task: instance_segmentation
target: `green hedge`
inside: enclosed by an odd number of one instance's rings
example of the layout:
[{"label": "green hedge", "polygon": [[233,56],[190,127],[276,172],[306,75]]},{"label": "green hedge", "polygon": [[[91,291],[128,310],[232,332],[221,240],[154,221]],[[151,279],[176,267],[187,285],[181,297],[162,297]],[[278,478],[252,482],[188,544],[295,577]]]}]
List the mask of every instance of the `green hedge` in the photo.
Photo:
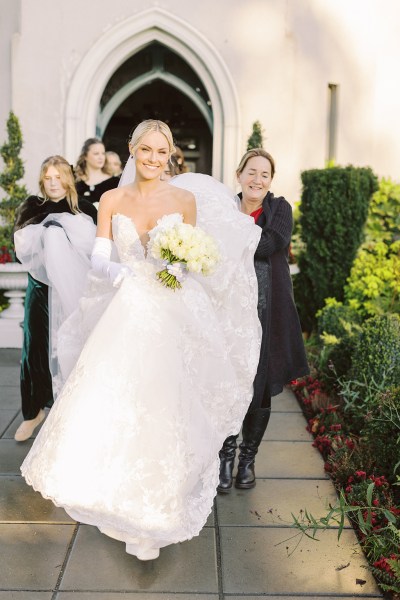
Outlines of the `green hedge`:
[{"label": "green hedge", "polygon": [[323,307],[325,298],[330,297],[343,301],[344,287],[352,266],[358,248],[363,240],[363,230],[366,220],[371,197],[378,187],[377,179],[371,169],[348,166],[306,171],[302,173],[303,192],[300,207],[300,223],[305,250],[298,257],[300,272],[294,279],[295,297],[303,327],[308,332],[315,328],[317,311]]}]

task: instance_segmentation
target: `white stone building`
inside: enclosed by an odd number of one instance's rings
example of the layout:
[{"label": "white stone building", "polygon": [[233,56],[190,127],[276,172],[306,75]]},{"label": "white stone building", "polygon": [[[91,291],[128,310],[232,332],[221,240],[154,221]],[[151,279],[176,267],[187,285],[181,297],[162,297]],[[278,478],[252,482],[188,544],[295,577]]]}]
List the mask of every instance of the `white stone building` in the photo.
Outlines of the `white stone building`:
[{"label": "white stone building", "polygon": [[61,153],[73,164],[85,139],[97,135],[103,138],[108,149],[115,149],[126,159],[126,142],[132,128],[143,118],[156,117],[168,121],[192,169],[210,173],[234,187],[234,172],[252,129],[252,123],[258,119],[265,129],[265,146],[277,160],[277,172],[272,190],[293,202],[299,199],[301,170],[323,167],[329,155],[335,156],[337,163],[372,167],[378,175],[398,178],[400,153],[398,64],[400,53],[397,31],[400,13],[399,0],[95,0],[0,0],[0,142],[5,139],[5,123],[11,107],[20,120],[24,137],[25,183],[35,193],[40,163],[47,155]]}]

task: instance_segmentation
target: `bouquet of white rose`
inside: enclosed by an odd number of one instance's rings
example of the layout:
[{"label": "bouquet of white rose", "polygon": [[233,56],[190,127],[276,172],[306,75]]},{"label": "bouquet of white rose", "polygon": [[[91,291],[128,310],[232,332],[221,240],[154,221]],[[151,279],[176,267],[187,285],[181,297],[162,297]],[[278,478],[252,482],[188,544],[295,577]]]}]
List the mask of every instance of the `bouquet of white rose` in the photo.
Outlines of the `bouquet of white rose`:
[{"label": "bouquet of white rose", "polygon": [[149,243],[149,249],[153,257],[162,260],[164,268],[157,273],[157,277],[164,285],[173,289],[181,288],[187,272],[200,273],[205,276],[212,273],[220,258],[217,246],[214,240],[200,228],[179,221],[167,227],[156,230]]}]

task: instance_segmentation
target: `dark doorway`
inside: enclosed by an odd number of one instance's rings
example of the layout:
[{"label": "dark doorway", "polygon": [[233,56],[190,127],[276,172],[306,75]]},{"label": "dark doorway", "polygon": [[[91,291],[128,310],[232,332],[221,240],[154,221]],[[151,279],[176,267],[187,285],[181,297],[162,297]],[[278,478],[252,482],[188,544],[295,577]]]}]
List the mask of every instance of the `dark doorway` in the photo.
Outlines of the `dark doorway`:
[{"label": "dark doorway", "polygon": [[[115,111],[102,136],[106,149],[117,152],[124,163],[128,156],[128,141],[130,134],[138,123],[145,119],[153,118],[165,121],[171,128],[175,142],[184,151],[185,159],[191,171],[212,174],[212,134],[206,120],[194,102],[177,88],[157,76],[149,83],[145,84],[127,98]],[[166,76],[170,74],[180,79],[196,93],[211,110],[211,104],[201,81],[183,58],[158,42],[154,42],[131,57],[116,71],[105,88],[100,105],[102,110],[114,95],[126,84],[148,73],[161,73]]]}]

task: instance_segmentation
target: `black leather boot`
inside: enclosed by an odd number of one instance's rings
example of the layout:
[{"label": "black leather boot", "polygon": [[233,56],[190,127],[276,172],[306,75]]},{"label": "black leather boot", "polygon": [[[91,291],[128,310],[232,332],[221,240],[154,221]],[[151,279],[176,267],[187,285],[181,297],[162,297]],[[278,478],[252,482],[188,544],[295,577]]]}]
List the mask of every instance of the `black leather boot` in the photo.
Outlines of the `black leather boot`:
[{"label": "black leather boot", "polygon": [[219,453],[220,463],[220,475],[219,484],[216,490],[220,493],[229,493],[232,487],[233,479],[232,475],[236,452],[238,435],[230,436],[225,440],[222,448]]},{"label": "black leather boot", "polygon": [[249,489],[255,487],[256,481],[254,466],[255,462],[255,457],[269,421],[271,410],[270,408],[260,408],[246,414],[243,424],[242,430],[243,440],[240,445],[239,462],[235,483],[235,487],[241,489]]}]

